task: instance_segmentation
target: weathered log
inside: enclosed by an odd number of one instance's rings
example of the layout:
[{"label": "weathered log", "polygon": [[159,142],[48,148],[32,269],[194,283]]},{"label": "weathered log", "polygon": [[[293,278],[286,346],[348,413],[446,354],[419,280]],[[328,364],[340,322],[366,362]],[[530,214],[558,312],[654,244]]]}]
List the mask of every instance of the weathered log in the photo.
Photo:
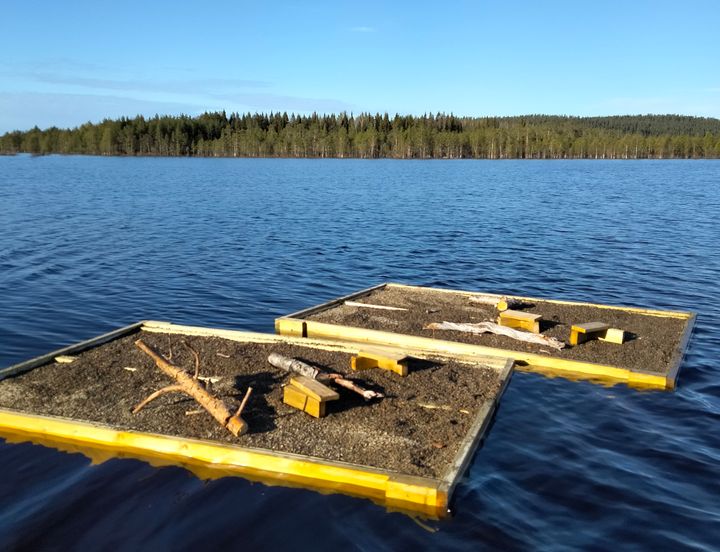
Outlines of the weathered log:
[{"label": "weathered log", "polygon": [[331,372],[325,372],[302,361],[275,353],[271,353],[268,357],[268,362],[272,365],[285,371],[297,373],[321,382],[331,382],[339,386],[344,387],[357,393],[367,400],[375,398],[383,398],[382,394],[378,392],[365,389],[355,383],[351,380],[345,378],[342,374]]},{"label": "weathered log", "polygon": [[165,393],[172,392],[181,392],[190,396],[206,410],[224,427],[236,436],[240,435],[246,432],[248,428],[247,424],[240,416],[242,409],[253,388],[249,388],[240,409],[233,415],[222,401],[206,391],[198,381],[182,369],[172,364],[139,339],[134,343],[138,348],[150,356],[161,370],[178,383],[178,384],[165,387],[153,393],[136,406],[133,410],[134,415],[151,401]]},{"label": "weathered log", "polygon": [[281,355],[277,353],[271,353],[268,357],[268,362],[275,367],[282,369],[288,372],[294,372],[303,375],[312,379],[321,379],[317,377],[321,370],[299,360]]},{"label": "weathered log", "polygon": [[516,340],[548,346],[558,350],[564,348],[565,344],[557,339],[540,334],[536,334],[517,330],[496,324],[492,322],[470,323],[463,323],[443,322],[441,323],[432,323],[425,326],[424,329],[457,331],[476,334],[491,333],[508,337]]},{"label": "weathered log", "polygon": [[470,303],[483,304],[494,306],[498,303],[499,299],[497,296],[477,295],[473,295],[468,298]]},{"label": "weathered log", "polygon": [[529,305],[520,300],[506,297],[502,297],[482,295],[469,296],[469,302],[479,304],[486,304],[494,307],[501,312],[506,310],[526,308]]}]

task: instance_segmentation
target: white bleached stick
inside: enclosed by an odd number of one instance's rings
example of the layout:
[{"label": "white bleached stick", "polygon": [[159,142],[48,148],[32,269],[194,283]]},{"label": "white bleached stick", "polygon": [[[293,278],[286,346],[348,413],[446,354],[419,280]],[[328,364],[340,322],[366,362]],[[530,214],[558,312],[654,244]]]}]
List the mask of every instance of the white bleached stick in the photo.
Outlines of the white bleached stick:
[{"label": "white bleached stick", "polygon": [[491,333],[506,336],[516,340],[548,346],[558,350],[563,349],[566,344],[552,337],[517,330],[496,324],[492,322],[470,323],[456,323],[443,321],[442,323],[432,323],[425,326],[424,329],[457,331],[476,334]]},{"label": "white bleached stick", "polygon": [[348,306],[363,308],[368,308],[381,310],[402,311],[406,311],[409,309],[405,308],[395,307],[382,305],[378,305],[368,304],[351,301],[345,301],[344,304]]}]

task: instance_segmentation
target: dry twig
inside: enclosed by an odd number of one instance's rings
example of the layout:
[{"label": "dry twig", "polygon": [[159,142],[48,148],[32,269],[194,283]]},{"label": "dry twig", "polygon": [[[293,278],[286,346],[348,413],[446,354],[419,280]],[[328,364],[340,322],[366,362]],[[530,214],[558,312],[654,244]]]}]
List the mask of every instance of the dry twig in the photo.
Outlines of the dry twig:
[{"label": "dry twig", "polygon": [[233,435],[237,436],[247,431],[247,424],[238,414],[232,415],[222,401],[212,395],[194,378],[180,368],[172,364],[139,339],[134,343],[138,348],[150,356],[161,370],[177,382],[175,385],[168,386],[153,393],[134,408],[133,412],[136,413],[154,399],[168,392],[182,392],[193,398],[206,410],[224,427],[230,431]]}]

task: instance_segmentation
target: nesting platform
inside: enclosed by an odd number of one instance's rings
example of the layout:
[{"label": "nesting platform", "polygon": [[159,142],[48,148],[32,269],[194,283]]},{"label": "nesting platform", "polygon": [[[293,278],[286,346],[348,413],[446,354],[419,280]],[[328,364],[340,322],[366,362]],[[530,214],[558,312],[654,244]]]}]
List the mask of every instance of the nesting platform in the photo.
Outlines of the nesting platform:
[{"label": "nesting platform", "polygon": [[[471,362],[453,355],[385,348],[392,358],[403,357],[408,372],[405,376],[383,368],[352,371],[351,360],[362,352],[356,344],[174,325],[166,322],[142,322],[0,371],[0,435],[17,442],[18,435],[44,443],[67,443],[56,448],[102,449],[123,456],[158,459],[165,463],[178,463],[199,473],[237,474],[266,483],[302,487],[369,498],[394,510],[410,511],[433,517],[445,516],[452,493],[487,430],[512,373],[513,360],[493,357],[476,358]],[[207,382],[208,390],[234,412],[249,385],[254,390],[242,415],[250,430],[236,438],[188,397],[180,394],[165,394],[134,415],[130,411],[141,399],[172,382],[135,343],[138,338],[178,366],[192,373],[197,352],[200,380]],[[338,398],[324,396],[322,417],[316,418],[283,400],[287,388],[300,390],[305,397],[318,393],[312,383],[273,367],[267,360],[269,353],[284,355],[342,375],[386,395],[384,399],[369,401],[343,388],[333,389]]]},{"label": "nesting platform", "polygon": [[[428,352],[441,352],[469,356],[478,355],[514,358],[518,369],[609,383],[623,382],[636,387],[666,389],[674,389],[682,358],[692,332],[695,315],[689,312],[658,310],[419,287],[385,283],[276,319],[276,332],[282,335],[344,340],[376,345],[401,347]],[[560,350],[539,344],[522,342],[502,335],[465,333],[458,331],[425,329],[428,324],[446,322],[472,324],[488,321],[553,338],[567,345]],[[573,325],[577,331],[570,337]]]}]

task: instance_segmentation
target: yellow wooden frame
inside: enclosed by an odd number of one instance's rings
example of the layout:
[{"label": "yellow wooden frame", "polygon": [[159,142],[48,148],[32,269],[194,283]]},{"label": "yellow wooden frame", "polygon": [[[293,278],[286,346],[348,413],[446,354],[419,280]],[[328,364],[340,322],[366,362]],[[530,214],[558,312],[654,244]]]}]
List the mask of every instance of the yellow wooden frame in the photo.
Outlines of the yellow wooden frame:
[{"label": "yellow wooden frame", "polygon": [[[446,516],[451,495],[488,427],[513,371],[513,360],[489,357],[481,364],[498,370],[503,386],[494,400],[487,401],[482,405],[453,462],[443,477],[437,479],[417,477],[381,469],[306,456],[203,440],[124,430],[101,424],[45,415],[30,414],[0,407],[0,437],[6,436],[10,441],[33,440],[61,449],[82,452],[92,458],[97,457],[97,450],[105,451],[101,457],[130,456],[162,464],[180,464],[203,477],[223,476],[233,474],[270,484],[308,488],[324,492],[335,492],[368,498],[390,509],[437,518]],[[0,370],[0,380],[16,376],[52,361],[56,356],[75,354],[137,331],[219,337],[241,342],[293,344],[299,346],[355,354],[360,352],[356,344],[322,340],[302,339],[266,334],[176,325],[167,322],[147,321],[140,322],[64,349]],[[444,359],[464,361],[452,355],[440,355]],[[414,357],[427,358],[425,354],[418,352]]]},{"label": "yellow wooden frame", "polygon": [[518,296],[483,293],[487,297],[516,299],[525,302],[543,302],[557,304],[590,306],[600,309],[611,309],[651,316],[686,319],[686,327],[680,342],[674,351],[668,375],[638,370],[632,370],[620,367],[558,358],[550,356],[404,334],[331,324],[309,320],[309,316],[325,311],[342,304],[347,300],[356,300],[384,287],[412,290],[422,290],[466,296],[475,296],[477,292],[462,291],[412,286],[394,283],[384,283],[275,319],[275,330],[280,335],[348,341],[396,347],[406,350],[451,354],[466,358],[494,356],[503,358],[510,357],[516,361],[516,368],[552,376],[561,376],[573,379],[583,379],[605,384],[624,383],[634,387],[670,390],[675,388],[677,375],[694,326],[695,314],[690,312],[638,308]]}]

